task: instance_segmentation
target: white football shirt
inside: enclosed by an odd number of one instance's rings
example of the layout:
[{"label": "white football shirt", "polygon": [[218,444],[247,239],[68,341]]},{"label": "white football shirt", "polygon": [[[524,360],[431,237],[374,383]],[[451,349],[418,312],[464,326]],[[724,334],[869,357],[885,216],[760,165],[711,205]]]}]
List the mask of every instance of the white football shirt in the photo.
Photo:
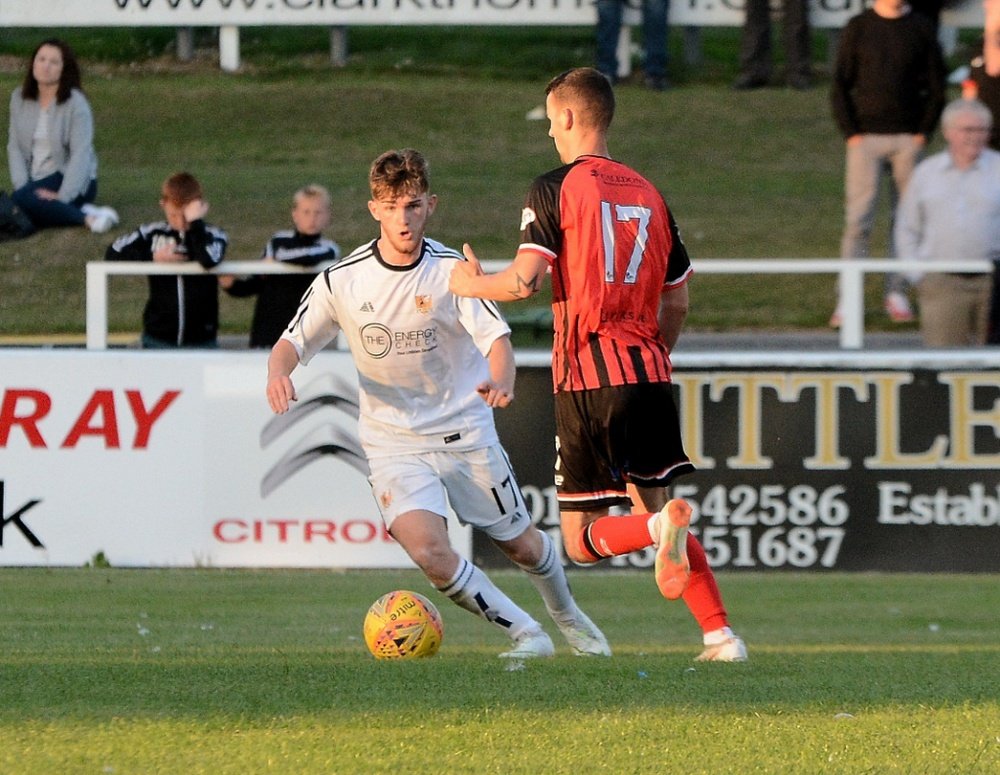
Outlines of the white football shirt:
[{"label": "white football shirt", "polygon": [[359,375],[360,397],[359,438],[369,458],[419,451],[476,449],[498,443],[492,411],[475,390],[489,375],[486,356],[495,340],[511,332],[494,302],[453,296],[448,287],[451,270],[464,256],[438,242],[425,237],[419,260],[405,267],[386,264],[378,252],[376,240],[362,246],[315,278],[283,338],[293,343],[304,365],[343,330]]}]

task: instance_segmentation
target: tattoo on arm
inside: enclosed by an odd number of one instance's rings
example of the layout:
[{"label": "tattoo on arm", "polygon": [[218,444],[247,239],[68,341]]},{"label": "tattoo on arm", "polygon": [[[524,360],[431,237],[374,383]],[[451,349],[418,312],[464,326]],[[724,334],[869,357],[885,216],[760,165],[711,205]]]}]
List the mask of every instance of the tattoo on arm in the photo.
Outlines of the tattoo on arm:
[{"label": "tattoo on arm", "polygon": [[538,291],[541,285],[542,276],[538,274],[528,279],[523,278],[520,274],[516,274],[516,287],[510,291],[513,298],[525,298],[532,295]]}]

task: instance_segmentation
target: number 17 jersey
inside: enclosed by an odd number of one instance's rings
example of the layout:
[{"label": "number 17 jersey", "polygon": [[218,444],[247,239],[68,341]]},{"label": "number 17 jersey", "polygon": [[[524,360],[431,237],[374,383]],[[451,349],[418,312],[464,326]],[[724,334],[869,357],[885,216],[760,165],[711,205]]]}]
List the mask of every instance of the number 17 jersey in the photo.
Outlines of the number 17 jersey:
[{"label": "number 17 jersey", "polygon": [[661,293],[665,288],[682,286],[692,271],[688,254],[662,195],[651,183],[628,166],[604,157],[587,155],[536,178],[528,194],[521,221],[522,238],[518,251],[540,252],[551,265],[554,326],[553,375],[555,392],[574,391],[627,384],[670,382],[669,350],[659,334],[658,315]]}]

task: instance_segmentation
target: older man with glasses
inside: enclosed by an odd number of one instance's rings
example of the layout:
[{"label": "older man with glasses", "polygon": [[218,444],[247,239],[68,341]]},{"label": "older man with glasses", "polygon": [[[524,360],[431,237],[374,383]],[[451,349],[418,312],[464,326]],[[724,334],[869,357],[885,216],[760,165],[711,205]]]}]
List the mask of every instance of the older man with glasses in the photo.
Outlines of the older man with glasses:
[{"label": "older man with glasses", "polygon": [[[1000,260],[1000,153],[986,147],[993,121],[991,111],[979,100],[959,99],[950,103],[942,113],[941,122],[947,149],[927,158],[916,167],[897,212],[895,236],[899,258],[926,260],[930,270],[935,260],[977,259]],[[928,271],[911,277],[911,281],[917,282],[922,340],[929,347],[948,347],[986,344],[992,283],[991,273],[972,274]]]}]

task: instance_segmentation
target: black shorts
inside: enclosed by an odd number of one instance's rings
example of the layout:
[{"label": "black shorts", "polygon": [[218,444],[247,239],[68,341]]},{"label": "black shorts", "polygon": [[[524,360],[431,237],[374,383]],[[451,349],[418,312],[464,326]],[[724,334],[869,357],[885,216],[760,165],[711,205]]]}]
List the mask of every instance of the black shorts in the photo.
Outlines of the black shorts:
[{"label": "black shorts", "polygon": [[560,508],[567,511],[588,511],[629,503],[626,487],[629,482],[642,487],[667,486],[675,477],[695,471],[683,448],[677,411],[671,383],[644,383],[579,391],[561,392],[555,394],[556,450],[555,480]]}]

